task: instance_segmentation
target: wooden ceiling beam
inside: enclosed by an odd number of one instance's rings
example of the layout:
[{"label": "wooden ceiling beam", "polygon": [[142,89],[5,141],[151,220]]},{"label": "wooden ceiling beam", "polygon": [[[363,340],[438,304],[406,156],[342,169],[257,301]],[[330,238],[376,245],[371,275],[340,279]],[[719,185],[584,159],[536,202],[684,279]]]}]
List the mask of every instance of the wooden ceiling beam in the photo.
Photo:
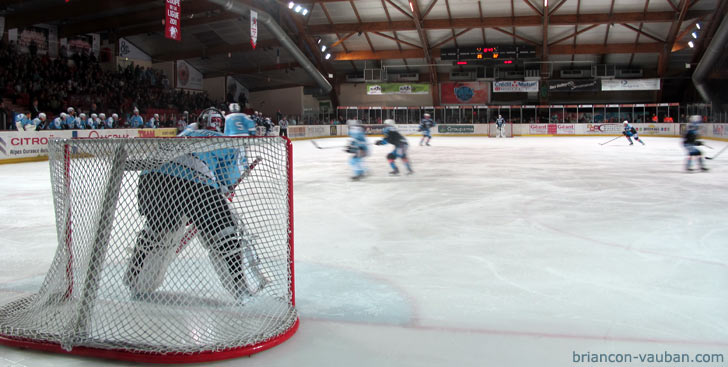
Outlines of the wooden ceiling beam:
[{"label": "wooden ceiling beam", "polygon": [[[550,15],[549,24],[555,26],[565,26],[619,23],[636,23],[640,22],[651,23],[662,23],[675,21],[675,12],[651,12],[647,13],[637,12],[631,12],[607,14],[584,14]],[[312,34],[325,34],[359,32],[392,31],[410,31],[418,29],[413,22],[408,20],[386,22],[388,21],[375,22],[349,23],[310,25],[307,30]],[[453,19],[458,27],[471,28],[486,28],[530,26],[542,26],[543,22],[542,16],[532,16],[500,17],[481,17]],[[451,29],[452,25],[449,19],[430,19],[422,21],[422,28],[426,30],[443,29]],[[706,12],[695,12],[695,16],[703,16]]]},{"label": "wooden ceiling beam", "polygon": [[[631,43],[601,45],[603,44],[584,44],[575,46],[571,45],[554,45],[550,47],[549,52],[552,55],[593,54],[601,54],[660,53],[663,47],[664,43],[644,43],[636,45]],[[346,53],[340,53],[335,56],[335,60],[339,61],[360,60],[373,60],[396,59],[406,58],[411,59],[420,59],[424,58],[424,51],[421,49],[409,49],[407,50],[381,50],[376,52],[364,51],[354,51]],[[431,54],[433,58],[440,58],[441,49],[433,48]],[[536,51],[540,53],[540,46]]]},{"label": "wooden ceiling beam", "polygon": [[671,51],[675,42],[678,33],[681,27],[682,23],[686,18],[687,12],[690,6],[691,0],[681,0],[679,7],[680,11],[677,17],[673,20],[662,51],[658,59],[658,76],[663,77],[668,68]]}]

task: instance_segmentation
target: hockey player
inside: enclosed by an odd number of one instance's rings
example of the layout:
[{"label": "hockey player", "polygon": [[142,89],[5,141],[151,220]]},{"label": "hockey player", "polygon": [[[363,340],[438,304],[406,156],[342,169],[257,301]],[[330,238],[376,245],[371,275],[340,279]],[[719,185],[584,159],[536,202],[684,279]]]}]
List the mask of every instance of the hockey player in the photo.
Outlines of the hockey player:
[{"label": "hockey player", "polygon": [[76,124],[75,128],[78,129],[86,129],[88,121],[85,113],[80,113],[77,119],[76,120]]},{"label": "hockey player", "polygon": [[[140,214],[145,217],[145,225],[138,235],[134,251],[129,261],[124,281],[134,296],[139,296],[156,290],[163,282],[167,268],[174,258],[186,224],[190,222],[198,231],[200,239],[207,250],[212,264],[223,286],[239,301],[244,302],[263,288],[268,281],[258,268],[259,260],[255,253],[252,236],[247,233],[241,222],[230,209],[227,197],[243,177],[246,167],[245,153],[242,149],[226,148],[217,148],[212,150],[182,155],[167,162],[155,169],[141,172],[139,183],[138,206]],[[192,137],[218,137],[224,134],[210,129],[211,120],[222,118],[222,113],[216,109],[206,109],[200,115],[198,122],[192,124],[179,136]]]},{"label": "hockey player", "polygon": [[435,126],[435,124],[431,117],[430,113],[425,113],[423,117],[425,117],[421,121],[419,127],[419,131],[422,131],[423,135],[422,139],[420,141],[419,145],[422,146],[423,144],[430,145],[431,135],[430,129]]},{"label": "hockey player", "polygon": [[15,124],[18,131],[28,131],[35,130],[35,126],[33,124],[32,126],[32,121],[28,119],[26,115],[22,114],[17,114],[15,118]]},{"label": "hockey player", "polygon": [[30,129],[33,130],[37,131],[47,129],[47,125],[46,121],[47,117],[45,113],[41,112],[40,112],[36,118],[32,120],[32,125],[35,127]]},{"label": "hockey player", "polygon": [[504,127],[505,122],[506,122],[504,118],[499,114],[497,120],[496,118],[497,132],[496,138],[505,138]]},{"label": "hockey player", "polygon": [[106,127],[106,117],[105,113],[99,113],[98,118],[98,128],[101,129],[105,129]]},{"label": "hockey player", "polygon": [[140,112],[138,108],[134,108],[132,117],[129,120],[130,127],[136,129],[141,128],[144,126],[144,122],[142,118],[139,114],[140,114]]},{"label": "hockey player", "polygon": [[115,128],[118,122],[118,114],[114,113],[110,116],[112,117],[107,118],[105,122],[105,127],[109,129],[111,129]]},{"label": "hockey player", "polygon": [[385,126],[382,132],[385,137],[374,144],[379,145],[391,144],[395,146],[395,149],[387,155],[387,159],[392,169],[389,175],[399,175],[399,170],[395,162],[397,158],[401,159],[407,169],[407,174],[414,174],[407,156],[408,144],[406,138],[397,131],[394,120],[388,119],[384,121]]},{"label": "hockey player", "polygon": [[256,136],[256,124],[249,116],[240,112],[240,107],[238,103],[233,103],[229,105],[230,113],[225,116],[225,120],[224,135],[231,136]]},{"label": "hockey player", "polygon": [[626,119],[623,123],[624,127],[623,134],[628,140],[630,144],[630,145],[634,145],[631,138],[634,137],[635,140],[639,142],[643,145],[645,145],[644,141],[640,139],[636,130]]},{"label": "hockey player", "polygon": [[67,116],[65,120],[65,129],[75,129],[77,117],[75,115],[75,111],[73,107],[68,107],[67,112]]},{"label": "hockey player", "polygon": [[357,181],[364,177],[366,173],[363,163],[363,159],[369,154],[369,151],[364,130],[357,120],[347,120],[348,130],[348,134],[351,138],[345,150],[347,153],[351,153],[352,155],[349,162],[354,174],[352,180]]},{"label": "hockey player", "polygon": [[693,171],[692,165],[695,158],[697,158],[701,171],[708,171],[704,164],[702,153],[697,147],[703,145],[701,141],[699,141],[699,128],[702,121],[702,116],[697,115],[689,116],[689,124],[686,132],[683,138],[683,145],[687,151],[688,157],[686,163],[686,170],[689,172]]},{"label": "hockey player", "polygon": [[87,128],[92,129],[98,129],[100,124],[98,115],[95,113],[91,113],[89,118],[87,121]]},{"label": "hockey player", "polygon": [[263,119],[263,125],[265,129],[264,137],[265,136],[270,136],[273,127],[273,123],[271,119],[267,117]]},{"label": "hockey player", "polygon": [[63,128],[64,121],[65,121],[67,117],[66,113],[63,112],[51,122],[49,126],[49,129],[54,130],[62,130]]},{"label": "hockey player", "polygon": [[145,123],[145,127],[153,129],[159,127],[160,121],[160,119],[159,114],[155,113],[151,119]]}]

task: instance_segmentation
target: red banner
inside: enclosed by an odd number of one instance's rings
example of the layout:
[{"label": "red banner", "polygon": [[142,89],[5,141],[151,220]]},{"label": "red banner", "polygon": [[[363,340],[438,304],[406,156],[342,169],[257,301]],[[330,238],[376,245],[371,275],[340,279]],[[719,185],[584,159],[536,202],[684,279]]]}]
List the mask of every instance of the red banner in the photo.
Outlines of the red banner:
[{"label": "red banner", "polygon": [[181,0],[166,0],[165,13],[165,37],[172,40],[180,41],[181,39],[180,19],[181,13]]},{"label": "red banner", "polygon": [[251,14],[250,18],[251,22],[251,31],[250,29],[251,37],[251,44],[253,49],[255,49],[257,42],[258,27],[257,16],[257,12],[253,10],[251,10]]},{"label": "red banner", "polygon": [[441,82],[441,103],[446,104],[485,104],[489,102],[490,92],[490,84],[487,82]]}]

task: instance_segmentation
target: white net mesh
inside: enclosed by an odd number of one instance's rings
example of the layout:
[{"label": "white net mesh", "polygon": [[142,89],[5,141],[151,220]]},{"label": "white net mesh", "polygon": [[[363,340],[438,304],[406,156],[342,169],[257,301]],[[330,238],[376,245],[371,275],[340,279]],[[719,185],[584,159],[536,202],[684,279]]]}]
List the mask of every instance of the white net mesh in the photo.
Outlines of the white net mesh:
[{"label": "white net mesh", "polygon": [[502,129],[500,132],[496,123],[489,123],[489,137],[505,137],[509,138],[513,137],[513,124],[508,122],[507,122],[502,125]]},{"label": "white net mesh", "polygon": [[188,354],[235,350],[266,343],[292,330],[297,321],[293,291],[290,172],[290,142],[280,138],[241,138],[217,138],[54,140],[49,145],[50,167],[59,245],[52,265],[38,293],[12,302],[0,308],[0,336],[9,339],[56,344],[67,350],[78,347],[98,348],[144,354]]}]

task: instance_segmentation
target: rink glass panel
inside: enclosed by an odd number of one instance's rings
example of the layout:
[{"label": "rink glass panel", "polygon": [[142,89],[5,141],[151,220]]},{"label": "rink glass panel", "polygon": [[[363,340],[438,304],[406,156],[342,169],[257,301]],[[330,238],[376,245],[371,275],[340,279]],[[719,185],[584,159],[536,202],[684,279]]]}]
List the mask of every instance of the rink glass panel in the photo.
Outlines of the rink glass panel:
[{"label": "rink glass panel", "polygon": [[[212,360],[253,353],[277,344],[291,336],[298,325],[293,288],[293,262],[291,144],[288,139],[276,137],[248,138],[214,137],[207,138],[92,139],[53,139],[49,145],[50,168],[58,241],[55,257],[38,293],[14,300],[0,308],[0,343],[19,346],[141,361],[171,362]],[[138,294],[125,285],[124,279],[138,236],[145,224],[145,218],[138,212],[139,175],[185,157],[217,151],[238,152],[240,172],[245,176],[228,192],[220,191],[232,213],[243,244],[252,248],[260,274],[269,281],[264,288],[244,297],[231,293],[214,267],[200,229],[187,220],[168,240],[177,246],[165,260],[168,265],[162,282],[154,291]],[[150,192],[161,193],[167,187],[154,187]]]}]

